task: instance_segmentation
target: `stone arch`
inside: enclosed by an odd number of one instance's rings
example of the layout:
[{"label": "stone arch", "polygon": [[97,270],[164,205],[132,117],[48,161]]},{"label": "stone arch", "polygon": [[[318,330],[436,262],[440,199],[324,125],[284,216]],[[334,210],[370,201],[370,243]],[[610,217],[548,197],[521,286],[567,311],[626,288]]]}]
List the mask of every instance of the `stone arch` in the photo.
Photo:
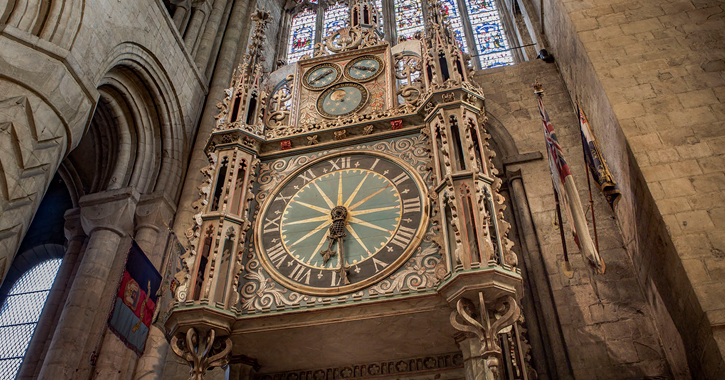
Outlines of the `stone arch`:
[{"label": "stone arch", "polygon": [[99,168],[93,187],[94,191],[132,186],[141,193],[162,192],[175,199],[178,194],[184,167],[183,153],[188,145],[184,127],[182,111],[175,89],[161,63],[146,49],[134,43],[126,42],[116,46],[100,67],[104,68],[96,78],[100,99],[88,132],[94,135],[96,142],[109,145],[109,151],[99,158],[108,164],[115,163],[112,168]]},{"label": "stone arch", "polygon": [[85,0],[9,0],[5,11],[0,17],[0,23],[4,23],[17,28],[51,42],[67,50],[71,47],[78,33],[82,22]]}]

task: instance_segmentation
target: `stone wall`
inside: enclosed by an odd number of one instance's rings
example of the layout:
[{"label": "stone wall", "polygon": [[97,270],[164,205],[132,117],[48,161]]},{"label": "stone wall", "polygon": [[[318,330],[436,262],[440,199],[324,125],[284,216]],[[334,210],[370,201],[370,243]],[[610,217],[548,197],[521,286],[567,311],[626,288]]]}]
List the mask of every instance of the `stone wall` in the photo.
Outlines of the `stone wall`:
[{"label": "stone wall", "polygon": [[[725,185],[723,158],[725,95],[725,62],[723,4],[717,1],[621,1],[615,0],[593,1],[546,0],[532,3],[538,8],[543,3],[543,22],[546,36],[570,93],[579,98],[601,140],[603,150],[623,191],[623,199],[616,211],[626,246],[657,319],[657,324],[665,341],[674,343],[680,335],[685,343],[690,368],[695,378],[718,378],[725,369],[723,354],[725,342],[725,288],[723,275],[725,243],[725,201],[722,196]],[[685,373],[687,368],[677,368],[676,372]]]},{"label": "stone wall", "polygon": [[[565,85],[555,65],[536,60],[506,67],[476,72],[475,80],[484,88],[490,128],[505,128],[512,136],[519,153],[542,152],[544,159],[505,167],[507,172],[520,169],[536,231],[538,242],[555,305],[556,315],[543,315],[547,319],[558,319],[571,371],[575,379],[628,379],[661,376],[670,377],[670,369],[656,329],[651,321],[653,313],[638,283],[635,269],[627,253],[616,221],[601,193],[594,189],[594,208],[596,213],[600,252],[607,266],[606,275],[597,275],[589,268],[565,225],[570,259],[574,269],[574,276],[571,280],[562,273],[561,266],[563,255],[559,231],[555,224],[555,206],[540,117],[532,85],[537,79],[545,88],[544,102],[574,177],[583,205],[588,206],[588,194],[577,117]],[[526,294],[539,305],[547,301],[539,294]],[[572,378],[558,366],[560,373],[550,378]],[[515,203],[528,202],[524,199],[514,199]],[[514,247],[515,251],[522,252],[521,247]],[[501,134],[491,130],[492,135]],[[537,284],[539,288],[548,284]]]}]

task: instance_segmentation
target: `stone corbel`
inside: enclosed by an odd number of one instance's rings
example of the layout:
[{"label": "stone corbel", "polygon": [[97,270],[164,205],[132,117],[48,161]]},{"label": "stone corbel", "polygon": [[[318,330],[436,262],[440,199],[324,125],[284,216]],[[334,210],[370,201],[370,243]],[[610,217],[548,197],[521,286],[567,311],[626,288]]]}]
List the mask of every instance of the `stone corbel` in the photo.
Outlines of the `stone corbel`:
[{"label": "stone corbel", "polygon": [[122,237],[130,234],[133,230],[133,224],[135,211],[140,197],[137,191],[129,186],[125,188],[86,195],[79,200],[81,222],[84,231],[89,237],[94,230],[102,229],[111,231]]},{"label": "stone corbel", "polygon": [[203,380],[207,370],[212,367],[218,367],[223,366],[229,363],[230,355],[232,348],[232,342],[230,337],[227,337],[222,340],[216,338],[216,333],[214,329],[209,329],[204,339],[200,341],[199,336],[195,328],[189,328],[185,334],[178,334],[171,338],[171,346],[176,355],[187,361],[191,367],[189,380]]},{"label": "stone corbel", "polygon": [[517,302],[512,295],[503,296],[487,305],[484,300],[483,293],[479,292],[479,311],[477,316],[474,303],[466,298],[459,299],[456,304],[456,310],[451,312],[450,321],[453,327],[470,337],[478,338],[480,345],[480,355],[485,361],[486,365],[491,371],[495,379],[499,379],[499,371],[501,351],[498,341],[498,332],[514,323],[519,319],[521,311]]}]

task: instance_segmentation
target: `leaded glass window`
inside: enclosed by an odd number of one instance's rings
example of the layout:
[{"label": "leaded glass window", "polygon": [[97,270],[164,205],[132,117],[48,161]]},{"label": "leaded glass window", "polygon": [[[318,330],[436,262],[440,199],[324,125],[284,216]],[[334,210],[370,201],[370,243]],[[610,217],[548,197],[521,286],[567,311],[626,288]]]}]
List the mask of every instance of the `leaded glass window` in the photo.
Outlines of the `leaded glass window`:
[{"label": "leaded glass window", "polygon": [[512,64],[513,59],[498,10],[494,0],[466,0],[470,20],[473,31],[475,44],[478,51],[482,69]]},{"label": "leaded glass window", "polygon": [[338,2],[324,10],[324,19],[323,23],[324,27],[324,36],[329,36],[334,32],[348,25],[349,8],[347,4]]},{"label": "leaded glass window", "polygon": [[307,54],[312,55],[314,46],[316,23],[316,12],[311,9],[304,9],[293,17],[290,29],[290,35],[288,45],[288,51],[287,60],[289,64],[297,61],[303,56]]},{"label": "leaded glass window", "polygon": [[461,15],[458,6],[457,0],[441,0],[441,10],[445,19],[449,22],[454,33],[456,39],[461,46],[464,52],[468,52],[468,48],[466,44],[463,27],[461,19]]},{"label": "leaded glass window", "polygon": [[422,5],[420,0],[394,0],[394,4],[396,25],[396,29],[398,38],[411,39],[415,33],[424,29],[424,23]]},{"label": "leaded glass window", "polygon": [[56,276],[62,260],[58,258],[45,261],[35,266],[18,279],[11,289],[7,298],[0,309],[0,379],[14,379],[27,349]]}]

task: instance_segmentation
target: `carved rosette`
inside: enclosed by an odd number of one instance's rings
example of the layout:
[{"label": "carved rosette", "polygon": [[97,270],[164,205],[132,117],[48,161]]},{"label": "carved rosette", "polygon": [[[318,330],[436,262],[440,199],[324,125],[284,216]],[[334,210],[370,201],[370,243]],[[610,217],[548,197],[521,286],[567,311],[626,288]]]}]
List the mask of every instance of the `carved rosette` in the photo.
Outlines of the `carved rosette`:
[{"label": "carved rosette", "polygon": [[187,361],[191,368],[189,380],[203,380],[207,370],[210,368],[223,366],[229,363],[229,355],[232,349],[232,342],[230,337],[218,338],[217,339],[215,329],[209,329],[201,340],[196,328],[189,328],[185,334],[180,333],[172,337],[170,344],[172,349],[176,355]]},{"label": "carved rosette", "polygon": [[456,302],[456,309],[450,313],[450,323],[455,329],[464,333],[469,337],[477,338],[480,343],[480,354],[485,360],[486,364],[493,374],[495,379],[499,379],[499,367],[502,354],[498,335],[501,330],[513,324],[519,319],[521,312],[519,305],[513,296],[506,295],[486,304],[483,293],[478,292],[478,309],[472,300],[461,298]]}]

